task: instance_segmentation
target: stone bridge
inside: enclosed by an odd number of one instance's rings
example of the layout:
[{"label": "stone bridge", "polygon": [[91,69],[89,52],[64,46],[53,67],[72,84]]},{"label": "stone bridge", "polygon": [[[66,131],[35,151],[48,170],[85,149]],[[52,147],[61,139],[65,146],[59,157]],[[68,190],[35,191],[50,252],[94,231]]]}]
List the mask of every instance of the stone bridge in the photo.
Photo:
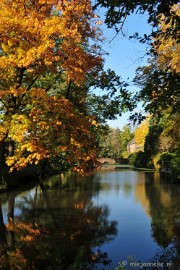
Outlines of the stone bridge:
[{"label": "stone bridge", "polygon": [[115,164],[116,163],[114,159],[110,158],[98,158],[97,161],[101,164],[107,164],[105,163],[111,164]]}]

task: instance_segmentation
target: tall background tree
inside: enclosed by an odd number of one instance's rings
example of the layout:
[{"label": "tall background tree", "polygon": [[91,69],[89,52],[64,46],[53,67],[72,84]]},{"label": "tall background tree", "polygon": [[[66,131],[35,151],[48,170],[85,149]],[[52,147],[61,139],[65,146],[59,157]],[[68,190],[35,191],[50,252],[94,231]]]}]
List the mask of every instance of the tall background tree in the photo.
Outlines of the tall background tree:
[{"label": "tall background tree", "polygon": [[[147,22],[151,24],[152,28],[151,34],[144,33],[144,36],[140,36],[138,31],[130,38],[137,38],[140,42],[145,43],[147,42],[150,46],[150,50],[148,52],[149,60],[146,66],[137,68],[136,75],[134,82],[140,89],[133,98],[138,103],[139,101],[143,102],[143,106],[146,113],[150,113],[152,118],[147,136],[145,140],[145,151],[148,156],[156,160],[153,164],[157,163],[157,155],[163,154],[163,151],[167,151],[171,154],[175,155],[174,162],[176,163],[175,167],[180,166],[179,153],[179,147],[177,141],[179,138],[179,132],[174,126],[174,119],[179,120],[180,95],[179,91],[180,87],[179,69],[180,57],[179,52],[180,30],[180,6],[179,1],[151,1],[147,0],[143,1],[123,1],[97,0],[94,8],[103,7],[105,8],[105,21],[108,27],[115,28],[117,33],[123,30],[123,26],[126,19],[131,13],[147,14]],[[143,117],[136,113],[132,118],[136,120],[142,121]]]},{"label": "tall background tree", "polygon": [[[158,30],[154,36],[152,44],[151,57],[147,66],[138,68],[135,80],[141,90],[136,94],[137,100],[140,100],[144,102],[144,109],[152,114],[152,120],[150,124],[149,132],[145,141],[145,151],[149,159],[149,163],[157,168],[163,164],[170,163],[165,167],[169,167],[175,174],[178,178],[180,164],[179,153],[179,145],[180,133],[178,127],[179,119],[180,95],[179,91],[180,87],[179,66],[180,59],[179,50],[180,30],[179,26],[180,18],[180,4],[171,6],[169,16],[165,16],[163,13],[158,16]],[[163,162],[163,158],[167,158],[169,159]]]},{"label": "tall background tree", "polygon": [[109,128],[105,134],[101,134],[100,144],[99,157],[107,157],[112,158],[118,161],[122,155],[122,146],[121,137],[121,133],[120,129],[116,128],[117,129]]},{"label": "tall background tree", "polygon": [[127,153],[127,145],[131,140],[134,136],[133,133],[128,125],[125,125],[121,130],[118,128],[103,127],[99,132],[100,136],[99,137],[99,147],[98,156],[101,157],[107,157],[115,159],[118,163],[122,158],[127,158],[128,154]]},{"label": "tall background tree", "polygon": [[97,0],[94,8],[104,7],[105,12],[105,22],[109,28],[115,28],[117,32],[123,30],[124,20],[133,13],[147,14],[147,21],[152,27],[152,31],[149,36],[146,32],[143,37],[140,37],[138,31],[132,37],[137,38],[144,43],[148,42],[150,46],[150,51],[148,51],[150,64],[144,67],[140,67],[137,71],[137,75],[135,81],[142,90],[136,96],[138,102],[140,100],[145,102],[146,107],[144,108],[149,112],[156,111],[160,112],[162,107],[170,105],[176,112],[179,107],[179,60],[180,20],[180,8],[179,1],[173,0],[165,1],[151,1],[147,0],[143,1],[135,1],[127,2],[129,1],[101,0]]}]

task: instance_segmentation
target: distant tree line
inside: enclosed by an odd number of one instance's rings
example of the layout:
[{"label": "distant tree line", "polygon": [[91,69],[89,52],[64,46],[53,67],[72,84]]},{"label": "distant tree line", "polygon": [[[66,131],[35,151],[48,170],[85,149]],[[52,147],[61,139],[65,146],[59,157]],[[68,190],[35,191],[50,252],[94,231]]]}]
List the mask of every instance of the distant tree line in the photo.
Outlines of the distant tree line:
[{"label": "distant tree line", "polygon": [[121,130],[118,128],[112,128],[107,126],[106,128],[101,129],[99,139],[99,149],[98,153],[99,157],[106,157],[115,159],[118,163],[122,158],[127,158],[127,145],[132,138],[135,136],[128,125],[125,125]]}]

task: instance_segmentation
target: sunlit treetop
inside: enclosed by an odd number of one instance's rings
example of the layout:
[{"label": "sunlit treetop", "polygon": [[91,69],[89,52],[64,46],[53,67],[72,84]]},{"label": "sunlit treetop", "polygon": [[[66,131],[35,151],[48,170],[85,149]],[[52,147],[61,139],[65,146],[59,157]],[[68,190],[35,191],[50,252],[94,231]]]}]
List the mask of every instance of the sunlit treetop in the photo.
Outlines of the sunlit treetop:
[{"label": "sunlit treetop", "polygon": [[159,33],[157,34],[153,44],[154,44],[154,49],[157,54],[158,58],[158,60],[159,68],[164,71],[170,71],[178,73],[180,73],[180,42],[179,44],[180,38],[180,27],[179,23],[180,19],[180,4],[176,4],[178,5],[174,5],[171,9],[171,15],[170,19],[166,20],[168,19],[163,15],[160,16],[159,23]]},{"label": "sunlit treetop", "polygon": [[89,38],[96,40],[101,37],[97,36],[101,33],[96,29],[97,20],[92,11],[90,1],[83,0],[61,1],[44,1],[14,0],[12,1],[0,0],[0,46],[1,52],[0,59],[1,79],[7,80],[8,73],[9,84],[16,76],[17,72],[17,68],[21,69],[21,72],[33,74],[42,74],[47,67],[55,72],[65,72],[69,81],[70,79],[76,83],[80,83],[91,69],[102,61],[101,56],[97,55],[96,52],[92,53],[90,46],[88,42]]},{"label": "sunlit treetop", "polygon": [[146,136],[147,136],[149,129],[149,116],[146,117],[146,118],[135,131],[135,139],[136,143],[140,146],[144,146]]}]

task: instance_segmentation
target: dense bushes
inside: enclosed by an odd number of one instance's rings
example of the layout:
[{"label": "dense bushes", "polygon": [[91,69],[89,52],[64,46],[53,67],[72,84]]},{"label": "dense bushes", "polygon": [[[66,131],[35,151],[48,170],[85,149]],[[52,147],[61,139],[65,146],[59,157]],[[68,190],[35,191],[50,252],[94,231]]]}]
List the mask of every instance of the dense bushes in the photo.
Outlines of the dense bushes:
[{"label": "dense bushes", "polygon": [[138,168],[154,168],[161,171],[162,172],[167,172],[171,173],[172,177],[176,179],[179,179],[180,177],[180,150],[177,150],[177,151],[173,153],[167,152],[159,153],[155,156],[154,157],[152,163],[149,162],[149,158],[147,154],[146,153],[141,151],[133,153],[134,154],[129,155],[128,161],[129,159],[129,164]]},{"label": "dense bushes", "polygon": [[167,152],[162,153],[159,158],[158,162],[161,171],[168,171],[172,173],[176,178],[180,177],[180,150],[177,150],[177,151],[173,153]]},{"label": "dense bushes", "polygon": [[129,156],[129,164],[134,166],[137,167],[147,167],[147,164],[148,160],[147,156],[144,152],[140,151],[135,153],[134,153]]}]

